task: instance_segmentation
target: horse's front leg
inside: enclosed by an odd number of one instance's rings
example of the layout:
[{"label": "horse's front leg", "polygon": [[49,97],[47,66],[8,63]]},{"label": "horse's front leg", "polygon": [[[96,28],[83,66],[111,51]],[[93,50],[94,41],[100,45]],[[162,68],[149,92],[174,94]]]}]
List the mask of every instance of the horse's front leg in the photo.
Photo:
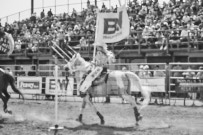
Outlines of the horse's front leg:
[{"label": "horse's front leg", "polygon": [[85,97],[83,99],[82,106],[80,110],[80,113],[78,119],[77,117],[77,121],[82,122],[83,112],[85,108],[86,104]]},{"label": "horse's front leg", "polygon": [[100,119],[100,122],[102,125],[105,124],[104,117],[103,116],[97,109],[94,105],[92,101],[91,102],[90,97],[88,93],[85,98],[87,103],[89,103],[90,107],[94,108],[93,109]]}]

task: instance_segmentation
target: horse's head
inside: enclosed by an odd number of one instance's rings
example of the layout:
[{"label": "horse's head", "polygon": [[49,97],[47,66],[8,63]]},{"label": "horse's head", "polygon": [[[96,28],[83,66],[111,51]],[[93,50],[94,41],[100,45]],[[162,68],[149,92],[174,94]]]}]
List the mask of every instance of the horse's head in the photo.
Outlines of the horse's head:
[{"label": "horse's head", "polygon": [[78,86],[80,83],[80,82],[86,73],[90,70],[91,66],[91,63],[86,61],[85,60],[85,59],[81,57],[79,53],[75,53],[77,54],[74,54],[67,64],[64,66],[65,70],[70,72],[71,73],[75,72],[74,73],[77,84]]},{"label": "horse's head", "polygon": [[84,58],[81,57],[79,53],[75,53],[77,54],[74,54],[67,64],[64,66],[64,69],[67,70],[72,73],[72,72],[81,71],[85,72],[87,71],[87,67],[91,64],[90,63],[85,61]]}]

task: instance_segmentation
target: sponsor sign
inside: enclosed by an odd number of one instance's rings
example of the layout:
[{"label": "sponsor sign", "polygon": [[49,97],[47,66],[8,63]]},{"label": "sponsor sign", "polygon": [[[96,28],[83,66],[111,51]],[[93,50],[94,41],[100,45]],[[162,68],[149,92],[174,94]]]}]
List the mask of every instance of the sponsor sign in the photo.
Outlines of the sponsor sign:
[{"label": "sponsor sign", "polygon": [[[73,95],[73,91],[74,79],[70,77],[67,79],[69,79],[68,83],[65,78],[66,77],[58,77],[58,81],[57,79],[58,85],[58,95]],[[55,91],[56,87],[55,77],[47,77],[46,80],[46,88],[45,93],[51,95],[55,95]]]},{"label": "sponsor sign", "polygon": [[41,94],[42,92],[42,77],[18,77],[17,80],[17,87],[20,89],[22,93],[31,94]]},{"label": "sponsor sign", "polygon": [[159,78],[142,78],[141,81],[142,88],[152,92],[165,92],[165,78],[163,77]]},{"label": "sponsor sign", "polygon": [[96,31],[95,42],[113,43],[116,42],[120,41],[124,39],[128,36],[129,36],[130,30],[130,25],[128,15],[125,6],[121,6],[120,8],[119,6],[117,13],[98,13],[97,18],[97,27]]}]

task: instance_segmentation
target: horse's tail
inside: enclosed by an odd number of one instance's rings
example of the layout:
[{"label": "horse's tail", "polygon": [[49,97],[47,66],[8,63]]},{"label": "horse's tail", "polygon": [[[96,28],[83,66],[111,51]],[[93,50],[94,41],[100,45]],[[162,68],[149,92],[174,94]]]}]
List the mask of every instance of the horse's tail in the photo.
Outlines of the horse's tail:
[{"label": "horse's tail", "polygon": [[22,96],[23,101],[24,100],[24,96],[21,92],[16,86],[15,84],[15,80],[13,76],[7,73],[5,73],[6,80],[8,80],[8,82],[15,93],[16,93]]},{"label": "horse's tail", "polygon": [[131,92],[133,89],[141,90],[140,91],[144,99],[144,101],[140,104],[142,105],[140,109],[140,110],[144,108],[148,105],[150,101],[150,97],[151,95],[150,91],[147,90],[142,88],[141,84],[141,80],[140,79],[135,73],[131,72],[126,72],[126,75],[129,81],[129,88]]}]

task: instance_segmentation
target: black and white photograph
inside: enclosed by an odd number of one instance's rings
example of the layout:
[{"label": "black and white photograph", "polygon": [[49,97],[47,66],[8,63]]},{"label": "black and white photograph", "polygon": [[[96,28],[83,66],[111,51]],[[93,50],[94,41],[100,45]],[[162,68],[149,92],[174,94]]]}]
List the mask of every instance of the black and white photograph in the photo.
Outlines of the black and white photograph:
[{"label": "black and white photograph", "polygon": [[0,135],[203,135],[203,0],[0,0]]}]

